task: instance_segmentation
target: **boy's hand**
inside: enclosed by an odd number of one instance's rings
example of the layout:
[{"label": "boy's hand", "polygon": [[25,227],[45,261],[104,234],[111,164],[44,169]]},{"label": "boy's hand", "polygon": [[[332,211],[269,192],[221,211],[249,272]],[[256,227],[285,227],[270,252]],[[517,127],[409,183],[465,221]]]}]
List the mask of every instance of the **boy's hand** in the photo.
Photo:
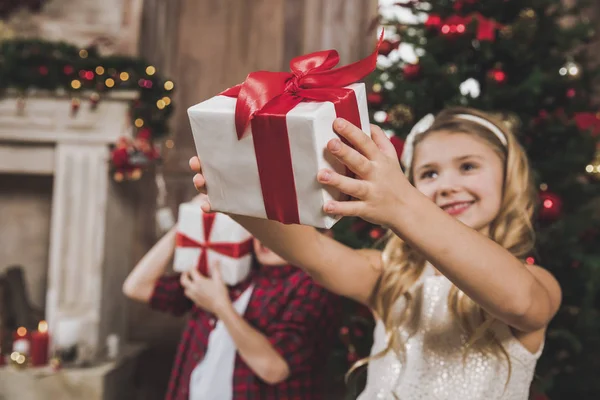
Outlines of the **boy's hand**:
[{"label": "boy's hand", "polygon": [[217,315],[231,305],[227,288],[222,279],[218,266],[211,267],[211,278],[203,277],[197,270],[193,269],[187,272],[182,273],[180,281],[184,289],[184,294],[198,306],[211,313]]}]

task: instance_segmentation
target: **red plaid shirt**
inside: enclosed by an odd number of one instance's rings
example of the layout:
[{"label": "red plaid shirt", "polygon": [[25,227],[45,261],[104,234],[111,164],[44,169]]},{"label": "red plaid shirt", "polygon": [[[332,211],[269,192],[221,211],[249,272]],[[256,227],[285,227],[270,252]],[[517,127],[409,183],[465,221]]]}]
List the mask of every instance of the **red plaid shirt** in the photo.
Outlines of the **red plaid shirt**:
[{"label": "red plaid shirt", "polygon": [[[315,283],[306,273],[292,266],[263,267],[250,279],[230,290],[232,299],[237,298],[253,282],[254,288],[244,316],[247,322],[267,336],[270,342],[286,361],[290,370],[289,378],[276,385],[269,385],[256,376],[238,354],[235,361],[232,398],[236,400],[245,399],[278,399],[299,400],[324,399],[323,372],[337,327],[338,298]],[[188,400],[191,373],[206,353],[209,336],[216,322],[213,315],[194,305],[184,294],[177,275],[162,277],[157,283],[150,304],[152,308],[180,316],[191,309],[191,314],[179,345],[165,400]]]}]

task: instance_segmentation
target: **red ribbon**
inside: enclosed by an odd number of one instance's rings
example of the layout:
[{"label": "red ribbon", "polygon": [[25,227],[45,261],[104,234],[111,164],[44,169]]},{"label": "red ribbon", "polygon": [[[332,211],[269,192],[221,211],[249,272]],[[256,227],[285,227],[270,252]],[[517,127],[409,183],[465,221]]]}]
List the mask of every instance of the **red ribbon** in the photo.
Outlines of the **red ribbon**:
[{"label": "red ribbon", "polygon": [[223,255],[233,258],[240,258],[250,253],[252,246],[252,238],[240,243],[230,243],[222,242],[214,243],[210,242],[210,235],[216,214],[203,214],[204,239],[204,243],[198,242],[191,238],[179,232],[176,233],[176,247],[182,247],[201,248],[201,254],[198,261],[197,268],[202,275],[209,276],[208,267],[207,253],[209,249]]},{"label": "red ribbon", "polygon": [[330,102],[334,104],[337,116],[345,119],[355,125],[360,126],[360,117],[355,91],[344,87],[360,80],[374,70],[377,61],[378,49],[383,39],[383,30],[377,46],[371,55],[357,62],[338,68],[333,68],[339,63],[339,56],[336,50],[321,51],[294,58],[290,63],[291,72],[279,72],[259,71],[250,73],[243,83],[226,90],[220,94],[236,98],[235,122],[238,139],[243,138],[249,124],[251,128],[261,186],[267,218],[289,224],[300,222],[286,119],[286,114],[301,102]]}]

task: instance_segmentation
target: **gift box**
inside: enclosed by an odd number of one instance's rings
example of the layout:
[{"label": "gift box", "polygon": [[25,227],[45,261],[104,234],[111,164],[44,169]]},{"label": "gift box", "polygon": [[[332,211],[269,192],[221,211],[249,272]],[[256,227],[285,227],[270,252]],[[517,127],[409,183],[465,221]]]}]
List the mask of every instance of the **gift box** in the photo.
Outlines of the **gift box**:
[{"label": "gift box", "polygon": [[244,280],[250,272],[252,263],[252,235],[227,215],[218,213],[205,214],[197,203],[182,203],[179,208],[178,224],[176,235],[176,246],[174,258],[174,271],[185,272],[192,268],[198,269],[202,275],[209,276],[209,266],[219,265],[223,281],[228,285],[233,286]]},{"label": "gift box", "polygon": [[332,50],[314,53],[291,60],[291,73],[259,71],[249,74],[245,82],[188,109],[188,114],[198,155],[201,161],[212,209],[222,212],[275,220],[288,224],[301,224],[324,228],[331,228],[338,219],[323,212],[323,205],[330,200],[343,200],[341,193],[318,183],[315,177],[320,169],[327,168],[346,174],[346,167],[325,151],[327,142],[337,136],[331,125],[336,117],[343,117],[359,127],[368,135],[370,131],[365,85],[357,82],[373,70],[376,62],[377,50],[367,58],[341,68],[334,68],[339,60],[338,53]]}]

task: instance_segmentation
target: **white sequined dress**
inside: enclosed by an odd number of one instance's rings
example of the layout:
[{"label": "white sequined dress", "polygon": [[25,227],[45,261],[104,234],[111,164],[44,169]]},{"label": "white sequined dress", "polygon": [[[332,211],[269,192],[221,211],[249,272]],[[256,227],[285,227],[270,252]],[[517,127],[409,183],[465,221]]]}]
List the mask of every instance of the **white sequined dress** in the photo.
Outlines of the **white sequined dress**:
[{"label": "white sequined dress", "polygon": [[[534,354],[527,350],[513,335],[508,326],[498,321],[493,324],[492,328],[511,358],[512,370],[508,381],[508,367],[505,358],[498,359],[492,356],[485,356],[475,352],[470,352],[464,361],[463,350],[467,339],[453,318],[448,308],[448,294],[452,284],[445,276],[436,275],[433,267],[428,264],[422,276],[412,289],[414,305],[421,321],[414,329],[402,329],[400,333],[406,342],[406,353],[402,361],[392,350],[384,356],[369,363],[366,388],[357,400],[399,399],[405,400],[527,400],[537,360],[541,354],[543,346]],[[378,320],[374,333],[374,343],[371,354],[376,354],[386,347],[386,337],[383,323]],[[403,305],[402,299],[397,306],[396,312],[401,312]]]}]

